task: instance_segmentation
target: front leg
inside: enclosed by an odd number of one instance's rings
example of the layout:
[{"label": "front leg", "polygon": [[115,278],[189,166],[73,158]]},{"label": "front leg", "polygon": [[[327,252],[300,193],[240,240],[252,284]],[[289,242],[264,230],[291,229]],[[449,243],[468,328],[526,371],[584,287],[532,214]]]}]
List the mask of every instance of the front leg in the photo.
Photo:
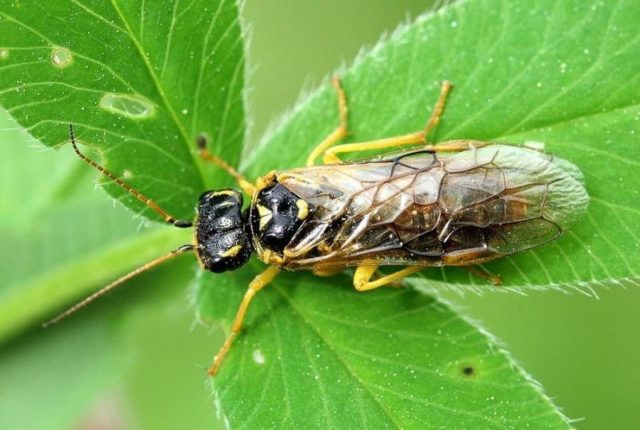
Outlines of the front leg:
[{"label": "front leg", "polygon": [[208,148],[208,143],[206,135],[202,134],[197,139],[198,155],[204,160],[210,162],[230,174],[236,181],[238,185],[247,195],[252,196],[255,191],[255,186],[252,184],[241,174],[227,162],[218,156],[211,153]]},{"label": "front leg", "polygon": [[215,358],[213,363],[208,372],[209,376],[214,376],[219,369],[224,358],[230,349],[235,338],[241,329],[249,305],[256,294],[259,291],[271,282],[279,272],[279,267],[275,266],[271,266],[259,274],[251,281],[247,290],[239,307],[230,332]]}]

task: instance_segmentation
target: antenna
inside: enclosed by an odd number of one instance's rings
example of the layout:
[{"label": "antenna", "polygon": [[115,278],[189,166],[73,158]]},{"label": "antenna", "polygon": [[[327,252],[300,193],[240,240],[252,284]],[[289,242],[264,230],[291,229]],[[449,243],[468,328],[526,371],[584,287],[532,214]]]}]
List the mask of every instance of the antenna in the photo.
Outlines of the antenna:
[{"label": "antenna", "polygon": [[167,222],[179,228],[187,228],[193,225],[191,221],[177,220],[169,214],[156,203],[113,174],[108,170],[94,161],[90,159],[80,152],[76,143],[72,124],[69,124],[69,129],[70,139],[75,152],[82,160],[97,170],[102,174],[117,184],[141,202],[157,213]]},{"label": "antenna", "polygon": [[60,321],[76,312],[77,311],[130,279],[171,259],[176,256],[195,249],[194,245],[185,245],[165,255],[155,259],[132,271],[85,298],[68,309],[42,325],[45,328]]}]

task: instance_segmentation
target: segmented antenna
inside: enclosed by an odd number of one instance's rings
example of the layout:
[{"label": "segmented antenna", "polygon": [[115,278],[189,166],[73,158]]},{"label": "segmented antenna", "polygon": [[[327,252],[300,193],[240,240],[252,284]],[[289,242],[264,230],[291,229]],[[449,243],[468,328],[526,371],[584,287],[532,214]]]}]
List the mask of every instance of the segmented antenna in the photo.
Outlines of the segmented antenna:
[{"label": "segmented antenna", "polygon": [[179,228],[185,228],[192,227],[192,221],[177,220],[169,214],[156,203],[113,174],[108,170],[94,161],[90,159],[80,152],[76,143],[72,124],[69,124],[70,139],[75,152],[81,159],[117,184],[141,202],[157,213],[167,222]]},{"label": "segmented antenna", "polygon": [[165,255],[155,259],[132,271],[85,298],[57,316],[43,324],[45,328],[62,320],[117,287],[126,281],[134,277],[143,272],[153,268],[169,260],[178,255],[192,251],[196,248],[192,245],[185,245]]}]

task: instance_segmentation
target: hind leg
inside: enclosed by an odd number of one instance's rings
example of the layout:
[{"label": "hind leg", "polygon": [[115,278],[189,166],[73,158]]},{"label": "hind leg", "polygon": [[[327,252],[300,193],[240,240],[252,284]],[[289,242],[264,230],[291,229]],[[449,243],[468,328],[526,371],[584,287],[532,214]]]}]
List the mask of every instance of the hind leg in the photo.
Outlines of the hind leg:
[{"label": "hind leg", "polygon": [[345,93],[341,85],[340,79],[337,77],[332,78],[332,84],[337,94],[339,117],[339,124],[333,132],[322,141],[319,145],[315,147],[309,155],[306,162],[306,166],[312,166],[315,162],[316,158],[326,151],[330,147],[336,144],[348,134],[347,127],[348,107]]},{"label": "hind leg", "polygon": [[423,269],[423,266],[411,266],[381,277],[373,281],[371,279],[380,265],[362,265],[357,267],[354,276],[354,287],[359,291],[366,291],[384,286],[394,282],[399,281],[408,276]]},{"label": "hind leg", "polygon": [[449,81],[444,81],[441,86],[440,95],[432,111],[432,113],[423,130],[409,134],[371,141],[367,142],[353,143],[334,146],[327,146],[323,155],[323,161],[325,164],[340,163],[341,159],[336,154],[341,153],[345,153],[393,148],[412,145],[426,144],[428,134],[432,131],[439,122],[444,110],[447,98],[452,86]]}]

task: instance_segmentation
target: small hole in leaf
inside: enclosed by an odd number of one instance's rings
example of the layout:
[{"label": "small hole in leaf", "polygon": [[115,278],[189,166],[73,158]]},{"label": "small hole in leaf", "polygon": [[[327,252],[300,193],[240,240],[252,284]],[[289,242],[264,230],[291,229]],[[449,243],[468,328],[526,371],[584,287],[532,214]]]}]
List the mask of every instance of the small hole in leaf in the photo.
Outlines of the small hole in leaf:
[{"label": "small hole in leaf", "polygon": [[462,374],[469,377],[473,376],[475,373],[475,368],[472,366],[467,365],[462,368]]},{"label": "small hole in leaf", "polygon": [[71,52],[65,48],[57,47],[53,49],[51,56],[52,63],[57,67],[62,69],[68,66],[72,63],[73,59]]},{"label": "small hole in leaf", "polygon": [[147,118],[153,115],[155,107],[151,101],[137,94],[125,94],[107,93],[99,100],[99,107],[100,107],[112,113],[123,115],[130,118],[137,119]]}]

